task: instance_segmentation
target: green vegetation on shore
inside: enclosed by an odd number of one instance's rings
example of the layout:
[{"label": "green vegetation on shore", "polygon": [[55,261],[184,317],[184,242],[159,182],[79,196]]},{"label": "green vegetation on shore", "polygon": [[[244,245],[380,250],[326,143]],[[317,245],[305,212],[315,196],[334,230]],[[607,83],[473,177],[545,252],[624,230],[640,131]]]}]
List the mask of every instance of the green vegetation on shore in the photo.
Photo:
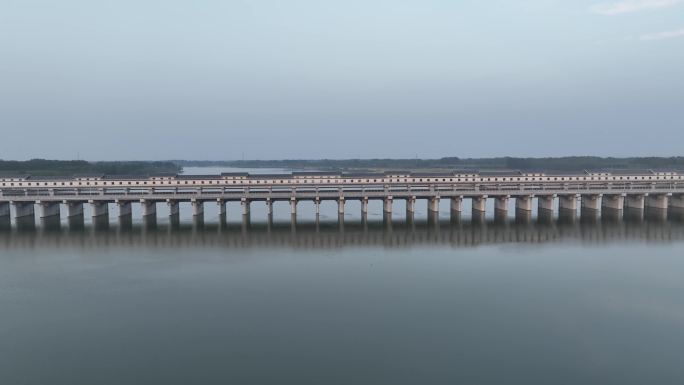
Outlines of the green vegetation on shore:
[{"label": "green vegetation on shore", "polygon": [[180,173],[184,167],[274,168],[331,171],[365,171],[406,170],[435,171],[450,169],[505,170],[519,170],[526,171],[539,170],[572,171],[588,169],[673,169],[684,170],[684,157],[647,157],[613,158],[589,157],[527,158],[501,157],[497,158],[466,158],[449,157],[437,159],[358,159],[336,160],[325,159],[317,160],[247,160],[225,161],[196,161],[184,160],[162,161],[109,161],[91,162],[80,160],[56,160],[34,159],[26,161],[14,161],[0,160],[0,175],[25,175],[44,176],[90,174],[123,175],[129,174],[144,175],[166,173]]},{"label": "green vegetation on shore", "polygon": [[165,161],[111,161],[91,162],[80,160],[55,160],[34,159],[26,161],[14,161],[0,160],[0,174],[5,175],[27,175],[42,176],[65,175],[92,174],[122,175],[129,174],[141,175],[163,173],[177,173],[181,171],[182,167],[173,162]]},{"label": "green vegetation on shore", "polygon": [[436,159],[356,159],[334,160],[329,159],[313,160],[246,160],[224,161],[196,161],[178,160],[172,161],[180,166],[200,167],[204,166],[223,167],[258,168],[312,169],[323,170],[419,170],[464,169],[495,170],[511,169],[527,171],[534,170],[574,171],[588,169],[684,169],[684,157],[636,157],[622,158],[583,156],[575,157],[531,158],[500,157],[496,158],[468,158],[448,157]]}]

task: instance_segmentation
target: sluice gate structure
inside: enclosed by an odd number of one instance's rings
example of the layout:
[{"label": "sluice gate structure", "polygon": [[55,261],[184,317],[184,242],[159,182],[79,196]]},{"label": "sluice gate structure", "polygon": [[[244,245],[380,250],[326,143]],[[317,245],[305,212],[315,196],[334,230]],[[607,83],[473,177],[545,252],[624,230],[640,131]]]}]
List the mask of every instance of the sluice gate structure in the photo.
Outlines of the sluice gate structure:
[{"label": "sluice gate structure", "polygon": [[413,217],[418,201],[425,201],[429,217],[438,215],[441,204],[448,203],[452,217],[461,215],[464,201],[470,200],[473,217],[483,216],[487,209],[487,200],[493,200],[496,215],[507,215],[510,200],[514,200],[516,216],[526,217],[536,208],[540,215],[553,214],[555,210],[569,212],[581,210],[587,212],[609,211],[619,213],[624,210],[641,211],[648,210],[665,211],[669,209],[684,210],[684,171],[641,170],[635,171],[522,172],[517,171],[485,172],[466,170],[435,173],[419,173],[396,171],[381,173],[362,173],[298,172],[287,174],[224,173],[219,175],[159,175],[137,176],[84,175],[67,177],[47,177],[25,176],[0,177],[0,224],[10,224],[12,213],[17,223],[35,221],[36,215],[45,220],[61,218],[65,211],[68,218],[78,220],[84,216],[84,205],[90,205],[93,218],[109,217],[111,204],[116,206],[116,215],[123,221],[130,220],[134,205],[139,205],[141,214],[146,219],[156,219],[158,204],[166,204],[171,218],[178,217],[180,204],[190,204],[194,216],[202,217],[206,204],[217,204],[219,216],[225,216],[227,202],[239,202],[243,218],[249,218],[252,205],[258,203],[265,204],[269,216],[273,215],[273,203],[280,201],[288,202],[291,216],[296,219],[298,202],[313,201],[318,216],[322,201],[335,201],[339,216],[344,216],[346,201],[360,201],[362,218],[368,215],[368,202],[374,200],[382,201],[383,214],[391,217],[394,201],[404,199],[407,217]]}]

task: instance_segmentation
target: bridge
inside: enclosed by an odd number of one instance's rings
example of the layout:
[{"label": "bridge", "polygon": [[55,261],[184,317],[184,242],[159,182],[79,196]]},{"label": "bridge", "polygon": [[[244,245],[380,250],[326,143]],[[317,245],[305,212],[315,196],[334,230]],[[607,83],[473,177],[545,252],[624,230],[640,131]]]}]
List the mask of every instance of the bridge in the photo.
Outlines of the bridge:
[{"label": "bridge", "polygon": [[540,214],[552,214],[554,210],[575,212],[580,208],[586,212],[634,210],[653,210],[684,209],[684,172],[648,170],[632,171],[522,172],[517,171],[485,172],[467,170],[437,173],[415,173],[400,171],[361,174],[308,172],[277,174],[224,173],[219,175],[169,175],[123,176],[87,175],[64,177],[43,177],[25,176],[0,178],[0,224],[9,223],[12,210],[17,222],[34,221],[37,207],[40,218],[60,218],[63,206],[69,219],[83,217],[85,204],[90,204],[93,218],[109,217],[110,205],[115,205],[118,217],[125,221],[133,215],[132,205],[139,205],[144,219],[155,219],[157,204],[168,204],[170,216],[178,218],[180,204],[190,204],[194,216],[202,218],[205,204],[217,204],[220,217],[226,217],[226,202],[240,202],[242,218],[249,218],[251,206],[257,202],[266,205],[268,216],[273,215],[273,202],[288,201],[292,218],[296,219],[298,202],[313,201],[318,216],[322,200],[336,201],[338,214],[344,215],[346,201],[360,200],[362,217],[367,217],[369,200],[383,201],[383,214],[391,216],[394,200],[405,200],[407,217],[413,217],[417,201],[425,200],[429,217],[437,215],[441,201],[448,201],[452,217],[461,215],[464,200],[471,200],[472,213],[475,218],[484,215],[488,198],[494,201],[494,210],[497,215],[507,215],[510,200],[515,200],[515,215],[525,217],[532,212],[535,202]]}]

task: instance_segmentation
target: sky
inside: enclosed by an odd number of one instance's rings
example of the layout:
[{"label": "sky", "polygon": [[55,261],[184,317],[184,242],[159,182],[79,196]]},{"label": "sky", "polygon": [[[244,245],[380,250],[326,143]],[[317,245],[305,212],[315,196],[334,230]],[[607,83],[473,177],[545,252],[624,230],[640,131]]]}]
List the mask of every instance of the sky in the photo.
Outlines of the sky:
[{"label": "sky", "polygon": [[0,0],[0,159],[84,159],[89,160],[375,158],[602,155],[607,156],[684,156],[684,0],[509,0],[199,0],[195,1],[165,0]]}]

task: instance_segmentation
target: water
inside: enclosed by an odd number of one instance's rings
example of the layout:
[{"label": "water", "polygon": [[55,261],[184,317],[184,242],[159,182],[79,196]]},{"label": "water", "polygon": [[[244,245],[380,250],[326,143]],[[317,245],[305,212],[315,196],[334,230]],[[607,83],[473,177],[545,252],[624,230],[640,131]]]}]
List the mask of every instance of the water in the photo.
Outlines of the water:
[{"label": "water", "polygon": [[439,224],[426,221],[419,211],[413,224],[398,215],[390,223],[372,215],[365,224],[351,210],[340,225],[331,206],[319,224],[304,210],[295,225],[280,219],[269,225],[253,210],[253,223],[243,225],[234,214],[221,226],[210,213],[199,227],[186,219],[178,229],[161,220],[155,227],[136,223],[130,228],[119,228],[115,221],[103,230],[88,224],[82,229],[3,230],[0,238],[0,384],[479,384],[681,384],[684,374],[681,358],[684,341],[684,225],[679,218],[561,220],[523,222],[463,219],[452,224],[445,215]]}]

